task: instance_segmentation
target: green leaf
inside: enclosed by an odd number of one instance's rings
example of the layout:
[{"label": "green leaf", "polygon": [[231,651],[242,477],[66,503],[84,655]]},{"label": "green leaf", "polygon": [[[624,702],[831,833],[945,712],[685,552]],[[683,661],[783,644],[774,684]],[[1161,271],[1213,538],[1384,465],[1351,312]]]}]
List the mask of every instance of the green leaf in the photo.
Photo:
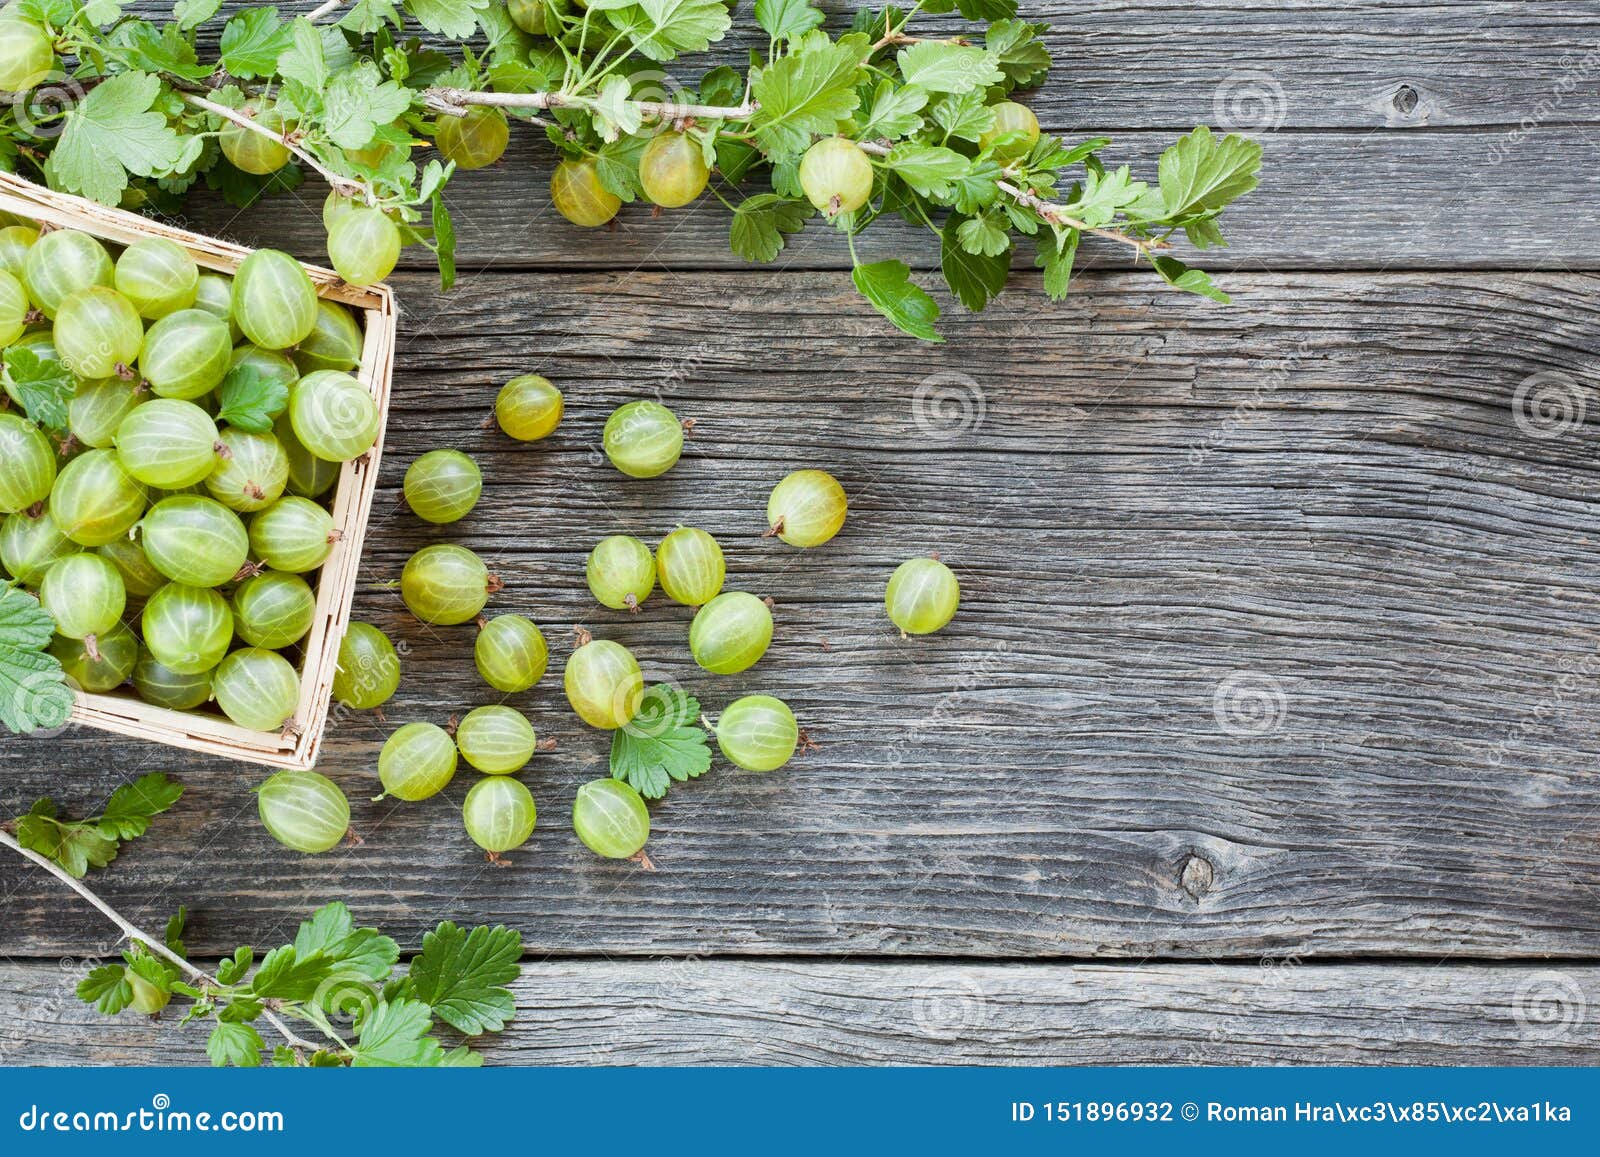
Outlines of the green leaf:
[{"label": "green leaf", "polygon": [[121,62],[130,68],[145,72],[170,74],[192,81],[202,80],[212,73],[214,65],[199,63],[193,41],[181,33],[175,24],[169,24],[159,29],[148,21],[130,20],[117,26],[108,38]]},{"label": "green leaf", "polygon": [[179,974],[176,967],[154,957],[141,943],[135,942],[134,946],[123,953],[129,971],[143,979],[162,992],[170,994]]},{"label": "green leaf", "polygon": [[322,955],[332,959],[337,970],[356,972],[376,982],[388,976],[399,956],[399,948],[395,941],[371,928],[356,928],[345,904],[334,902],[321,908],[299,926],[293,946],[300,959]]},{"label": "green leaf", "polygon": [[773,261],[785,245],[784,236],[801,230],[814,211],[809,204],[767,193],[749,196],[735,209],[730,226],[730,244],[733,252],[746,260],[764,262]]},{"label": "green leaf", "polygon": [[406,0],[406,8],[425,29],[457,40],[463,40],[471,37],[477,29],[477,13],[489,5],[490,0]]},{"label": "green leaf", "polygon": [[964,93],[1000,82],[1004,78],[995,57],[985,50],[976,47],[935,41],[925,41],[901,49],[896,56],[905,82],[933,92]]},{"label": "green leaf", "polygon": [[334,969],[334,960],[320,953],[301,959],[292,945],[285,945],[267,952],[251,982],[251,992],[260,998],[299,1001],[310,1000],[324,980],[328,979]]},{"label": "green leaf", "polygon": [[87,0],[82,9],[86,18],[92,25],[103,27],[114,23],[122,16],[122,5],[115,0]]},{"label": "green leaf", "polygon": [[185,154],[185,145],[160,112],[150,111],[163,87],[159,78],[137,70],[117,74],[86,94],[64,117],[65,127],[46,165],[52,185],[106,204],[116,204],[128,183],[128,174],[151,177],[171,172]]},{"label": "green leaf", "polygon": [[13,733],[27,734],[39,729],[50,730],[64,726],[75,703],[59,661],[46,650],[53,635],[54,621],[34,597],[15,587],[0,586],[0,723]]},{"label": "green leaf", "polygon": [[431,219],[434,236],[434,250],[440,269],[441,292],[446,292],[453,286],[456,276],[455,253],[456,236],[451,217],[445,204],[442,192],[435,192],[431,199]]},{"label": "green leaf", "polygon": [[213,1029],[206,1044],[206,1050],[213,1066],[258,1067],[261,1062],[261,1053],[265,1045],[257,1030],[248,1023],[218,1022]]},{"label": "green leaf", "polygon": [[605,78],[591,102],[590,108],[596,133],[606,142],[615,142],[622,136],[631,136],[638,133],[642,123],[642,115],[637,103],[630,101],[631,84],[626,77],[614,74]]},{"label": "green leaf", "polygon": [[237,948],[232,956],[221,961],[217,970],[217,978],[223,985],[233,985],[242,980],[249,971],[254,961],[253,951],[246,945]]},{"label": "green leaf", "polygon": [[363,1018],[351,1061],[352,1067],[412,1067],[439,1063],[444,1053],[437,1042],[427,1037],[431,1024],[429,1005],[417,1000],[381,1001]]},{"label": "green leaf", "polygon": [[68,424],[68,405],[76,389],[76,380],[58,359],[44,359],[27,346],[13,346],[4,351],[4,374],[8,390],[16,399],[29,419],[41,427],[59,433],[65,432]]},{"label": "green leaf", "polygon": [[643,135],[625,135],[601,145],[595,154],[596,175],[602,186],[626,203],[631,203],[639,195],[638,172],[639,160],[649,138]]},{"label": "green leaf", "polygon": [[250,433],[263,434],[271,430],[275,418],[283,413],[288,404],[288,387],[280,378],[266,376],[258,367],[241,363],[230,371],[219,389],[219,420]]},{"label": "green leaf", "polygon": [[1091,170],[1087,173],[1079,196],[1068,208],[1069,213],[1093,227],[1103,226],[1111,222],[1120,211],[1140,201],[1147,193],[1148,187],[1144,182],[1131,180],[1131,169],[1125,165],[1113,170]]},{"label": "green leaf", "polygon": [[1005,227],[991,214],[981,214],[959,222],[956,232],[961,250],[966,254],[987,257],[995,257],[1005,253],[1010,247],[1010,237]]},{"label": "green leaf", "polygon": [[233,15],[224,27],[220,42],[221,64],[231,75],[248,80],[272,75],[276,70],[278,59],[291,44],[291,28],[289,23],[279,19],[276,7],[244,9]]},{"label": "green leaf", "polygon": [[922,127],[923,119],[919,114],[927,104],[930,96],[924,89],[910,85],[897,87],[890,79],[882,79],[878,83],[866,118],[861,127],[860,136],[864,138],[879,137],[893,139],[914,133]]},{"label": "green leaf", "polygon": [[773,39],[786,40],[822,25],[825,18],[823,13],[809,4],[808,0],[756,0],[755,15],[758,23]]},{"label": "green leaf", "polygon": [[626,35],[640,54],[652,60],[664,62],[685,51],[704,51],[712,41],[721,41],[731,24],[728,6],[719,0],[591,0],[587,7],[592,11],[604,11],[612,24]]},{"label": "green leaf", "polygon": [[[1009,269],[1011,250],[1008,236],[983,217],[967,218],[951,213],[941,232],[941,271],[948,287],[969,311],[979,312],[1004,289]],[[967,243],[971,236],[987,248],[993,248],[996,232],[1000,247],[993,252],[972,252]]]},{"label": "green leaf", "polygon": [[222,0],[177,0],[173,8],[173,16],[180,30],[186,32],[194,30],[212,18],[221,8]]},{"label": "green leaf", "polygon": [[798,156],[810,143],[812,134],[832,132],[840,120],[850,117],[861,101],[855,81],[869,44],[864,37],[852,34],[825,48],[793,53],[760,70],[752,86],[752,96],[761,105],[750,123],[764,152],[777,161]]},{"label": "green leaf", "polygon": [[1178,140],[1162,154],[1159,167],[1159,183],[1165,218],[1171,220],[1193,214],[1219,210],[1257,186],[1261,159],[1261,144],[1233,134],[1217,139],[1205,125]]},{"label": "green leaf", "polygon": [[1202,270],[1190,267],[1170,256],[1155,256],[1152,261],[1158,273],[1171,285],[1178,289],[1205,297],[1223,304],[1231,304],[1231,298],[1214,284],[1209,274]]},{"label": "green leaf", "polygon": [[713,68],[704,74],[698,87],[698,94],[703,103],[715,105],[730,105],[738,103],[742,100],[746,81],[744,75],[725,64]]},{"label": "green leaf", "polygon": [[932,326],[939,315],[937,303],[924,291],[909,280],[910,268],[899,260],[885,260],[874,263],[856,265],[852,273],[852,279],[858,290],[873,306],[901,331],[925,341],[942,342],[942,338]]},{"label": "green leaf", "polygon": [[399,29],[404,24],[397,0],[356,0],[338,22],[339,26],[361,35],[370,35],[387,26]]},{"label": "green leaf", "polygon": [[661,798],[673,780],[684,782],[705,773],[712,763],[706,732],[697,724],[701,704],[693,697],[668,684],[656,684],[647,690],[633,719],[613,734],[610,767],[612,777],[628,782],[646,798]]},{"label": "green leaf", "polygon": [[323,39],[317,27],[303,17],[296,17],[291,24],[288,45],[278,56],[277,71],[287,80],[297,81],[312,93],[319,93],[327,84],[329,75]]},{"label": "green leaf", "polygon": [[972,21],[985,22],[998,20],[1016,15],[1018,5],[1017,0],[956,0],[956,6],[965,18]]},{"label": "green leaf", "polygon": [[76,986],[76,995],[83,1002],[94,1005],[101,1014],[114,1015],[128,1007],[133,997],[132,987],[126,978],[123,964],[112,963],[95,967]]},{"label": "green leaf", "polygon": [[925,197],[944,198],[950,193],[951,183],[967,172],[970,166],[970,160],[951,149],[914,141],[906,141],[895,145],[885,162],[889,168],[919,194]]},{"label": "green leaf", "polygon": [[113,792],[98,822],[103,834],[123,840],[133,839],[144,834],[152,818],[170,809],[184,793],[182,785],[171,780],[163,772],[155,771],[144,775],[134,782],[120,786]]},{"label": "green leaf", "polygon": [[973,161],[968,171],[952,181],[949,196],[950,203],[962,214],[972,214],[993,205],[1000,197],[998,184],[1001,174],[1000,165],[991,159],[978,159]]},{"label": "green leaf", "polygon": [[370,144],[379,126],[388,124],[409,110],[411,103],[410,93],[395,82],[383,80],[377,66],[370,61],[362,61],[353,68],[344,69],[334,76],[323,93],[324,109],[323,125],[333,143],[344,149],[361,149]]},{"label": "green leaf", "polygon": [[930,107],[931,118],[944,132],[946,138],[952,137],[972,142],[976,142],[994,126],[995,111],[984,103],[984,95],[981,90],[966,93],[946,96]]},{"label": "green leaf", "polygon": [[515,1013],[514,995],[504,986],[517,979],[522,948],[520,933],[503,926],[477,926],[467,933],[448,920],[424,936],[421,954],[413,960],[409,973],[413,993],[441,1019],[467,1036],[502,1030]]},{"label": "green leaf", "polygon": [[1026,88],[1044,81],[1052,62],[1049,52],[1040,38],[1049,26],[1010,19],[1001,19],[992,24],[985,35],[986,48],[995,56],[1001,70],[1012,86]]},{"label": "green leaf", "polygon": [[177,911],[168,921],[166,925],[163,939],[168,949],[180,956],[187,956],[186,947],[182,939],[182,935],[187,919],[187,908],[180,905]]},{"label": "green leaf", "polygon": [[78,822],[63,823],[43,815],[31,813],[16,820],[16,836],[22,845],[56,862],[71,875],[81,879],[90,868],[105,868],[115,857],[118,850],[117,841],[102,834],[95,825]]}]

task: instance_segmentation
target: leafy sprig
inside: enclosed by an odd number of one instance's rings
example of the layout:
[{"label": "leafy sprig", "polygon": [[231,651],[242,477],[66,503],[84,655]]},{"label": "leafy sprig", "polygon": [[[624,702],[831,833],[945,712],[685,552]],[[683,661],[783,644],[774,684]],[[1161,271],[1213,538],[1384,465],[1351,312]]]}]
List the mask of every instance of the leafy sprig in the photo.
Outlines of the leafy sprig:
[{"label": "leafy sprig", "polygon": [[122,843],[144,834],[153,818],[171,808],[182,795],[183,788],[159,771],[145,774],[132,783],[122,785],[113,792],[100,815],[76,821],[61,815],[55,802],[47,797],[36,801],[28,813],[12,821],[16,836],[21,845],[55,862],[75,878],[82,879],[90,868],[104,868],[116,857]]},{"label": "leafy sprig", "polygon": [[[1016,0],[925,0],[912,10],[861,8],[842,34],[825,31],[825,14],[808,0],[758,0],[753,16],[769,39],[744,72],[718,65],[687,86],[662,70],[726,37],[733,19],[725,0],[539,0],[521,6],[519,27],[500,0],[330,0],[304,17],[255,6],[221,15],[218,0],[179,0],[166,24],[128,17],[115,0],[15,0],[7,15],[44,27],[79,98],[64,109],[18,100],[15,115],[0,121],[0,162],[45,178],[52,186],[110,203],[169,210],[200,181],[238,203],[294,187],[311,171],[342,196],[379,208],[400,223],[403,241],[432,249],[447,285],[454,277],[454,231],[442,193],[455,167],[421,153],[455,117],[486,107],[543,130],[560,157],[592,159],[601,185],[624,202],[641,197],[638,161],[648,139],[667,129],[687,134],[716,172],[712,195],[731,211],[730,246],[747,260],[774,261],[790,237],[819,216],[800,188],[799,159],[818,138],[836,135],[856,141],[871,159],[874,191],[864,207],[823,219],[851,241],[886,215],[932,233],[945,286],[968,310],[980,310],[1002,290],[1019,251],[1030,248],[1050,298],[1065,295],[1083,235],[1112,240],[1176,288],[1227,301],[1209,277],[1173,253],[1178,234],[1199,250],[1224,244],[1217,215],[1256,185],[1261,151],[1255,142],[1198,128],[1163,153],[1153,183],[1099,160],[1104,138],[1073,144],[1021,131],[996,134],[995,103],[1045,81],[1051,63],[1041,25],[1018,18]],[[856,262],[852,280],[871,304],[907,334],[938,341],[938,302],[914,279],[909,262]],[[234,168],[217,144],[223,132],[255,133],[281,143],[292,159],[276,172],[261,177]],[[970,35],[928,39],[912,33],[915,16],[954,12],[976,25]],[[207,23],[224,20],[213,60],[202,49]],[[46,382],[30,396],[48,410],[52,394]]]},{"label": "leafy sprig", "polygon": [[645,798],[663,798],[673,781],[683,782],[706,773],[712,762],[706,733],[697,723],[701,710],[698,700],[670,684],[658,684],[647,689],[632,720],[614,732],[610,760],[611,777],[627,782]]},{"label": "leafy sprig", "polygon": [[13,733],[25,734],[61,727],[67,722],[75,701],[59,660],[48,651],[56,627],[53,619],[40,605],[36,598],[14,585],[0,584],[0,724]]}]

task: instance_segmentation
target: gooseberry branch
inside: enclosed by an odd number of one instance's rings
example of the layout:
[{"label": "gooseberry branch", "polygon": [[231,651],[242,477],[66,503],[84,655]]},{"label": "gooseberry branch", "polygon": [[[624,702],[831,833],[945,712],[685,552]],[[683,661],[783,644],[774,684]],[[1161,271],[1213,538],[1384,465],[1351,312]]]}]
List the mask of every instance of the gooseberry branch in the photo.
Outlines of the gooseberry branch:
[{"label": "gooseberry branch", "polygon": [[[66,885],[114,924],[126,939],[141,943],[151,952],[164,958],[201,985],[216,988],[223,987],[217,979],[169,948],[162,939],[142,930],[120,914],[85,885],[52,860],[24,846],[6,830],[0,827],[0,843],[43,869]],[[316,1051],[323,1047],[298,1036],[277,1014],[268,1009],[263,1011],[263,1016],[284,1038],[294,1048]]]},{"label": "gooseberry branch", "polygon": [[358,180],[340,175],[327,168],[297,142],[293,134],[276,132],[244,113],[191,93],[180,93],[185,102],[194,108],[215,115],[251,132],[281,144],[294,156],[324,179],[333,191],[342,196],[361,199],[372,205],[377,198],[370,186]]},{"label": "gooseberry branch", "polygon": [[[559,92],[516,93],[466,90],[457,88],[435,87],[424,91],[424,103],[429,110],[446,115],[462,115],[472,106],[524,109],[591,108],[594,101],[587,98]],[[677,121],[692,119],[744,121],[750,119],[761,106],[752,100],[736,106],[725,106],[659,101],[631,101],[631,105],[646,119]]]}]

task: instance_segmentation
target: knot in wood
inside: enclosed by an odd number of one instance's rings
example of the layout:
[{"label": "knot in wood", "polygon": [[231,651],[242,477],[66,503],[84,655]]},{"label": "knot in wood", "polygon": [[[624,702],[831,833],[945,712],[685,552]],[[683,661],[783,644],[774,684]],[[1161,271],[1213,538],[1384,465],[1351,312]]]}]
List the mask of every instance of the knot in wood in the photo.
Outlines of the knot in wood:
[{"label": "knot in wood", "polygon": [[1206,858],[1192,852],[1186,858],[1179,869],[1178,882],[1183,891],[1192,899],[1197,901],[1211,890],[1215,874],[1213,866]]},{"label": "knot in wood", "polygon": [[1420,95],[1415,88],[1407,84],[1402,84],[1396,91],[1392,99],[1395,109],[1402,115],[1409,116],[1414,112],[1420,102]]}]

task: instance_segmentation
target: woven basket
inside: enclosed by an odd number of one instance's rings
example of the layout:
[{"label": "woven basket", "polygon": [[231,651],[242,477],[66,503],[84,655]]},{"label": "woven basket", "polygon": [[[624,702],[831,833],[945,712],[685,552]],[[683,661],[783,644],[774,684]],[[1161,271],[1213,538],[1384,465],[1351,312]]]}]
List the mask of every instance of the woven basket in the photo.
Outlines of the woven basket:
[{"label": "woven basket", "polygon": [[[330,508],[339,537],[317,576],[317,610],[315,623],[303,642],[300,701],[291,725],[281,733],[259,733],[237,726],[219,714],[175,711],[154,707],[130,694],[78,694],[73,722],[114,733],[275,767],[310,768],[316,763],[327,724],[338,650],[347,624],[383,446],[382,422],[386,424],[398,317],[393,295],[387,286],[360,287],[347,284],[329,269],[305,267],[319,295],[342,303],[357,311],[365,333],[362,360],[355,374],[373,396],[381,413],[380,438],[369,453],[343,466]],[[145,237],[163,237],[183,246],[203,269],[232,274],[250,253],[249,249],[158,223],[137,215],[38,186],[0,171],[0,210],[56,227],[77,229],[112,243],[126,245]]]}]

